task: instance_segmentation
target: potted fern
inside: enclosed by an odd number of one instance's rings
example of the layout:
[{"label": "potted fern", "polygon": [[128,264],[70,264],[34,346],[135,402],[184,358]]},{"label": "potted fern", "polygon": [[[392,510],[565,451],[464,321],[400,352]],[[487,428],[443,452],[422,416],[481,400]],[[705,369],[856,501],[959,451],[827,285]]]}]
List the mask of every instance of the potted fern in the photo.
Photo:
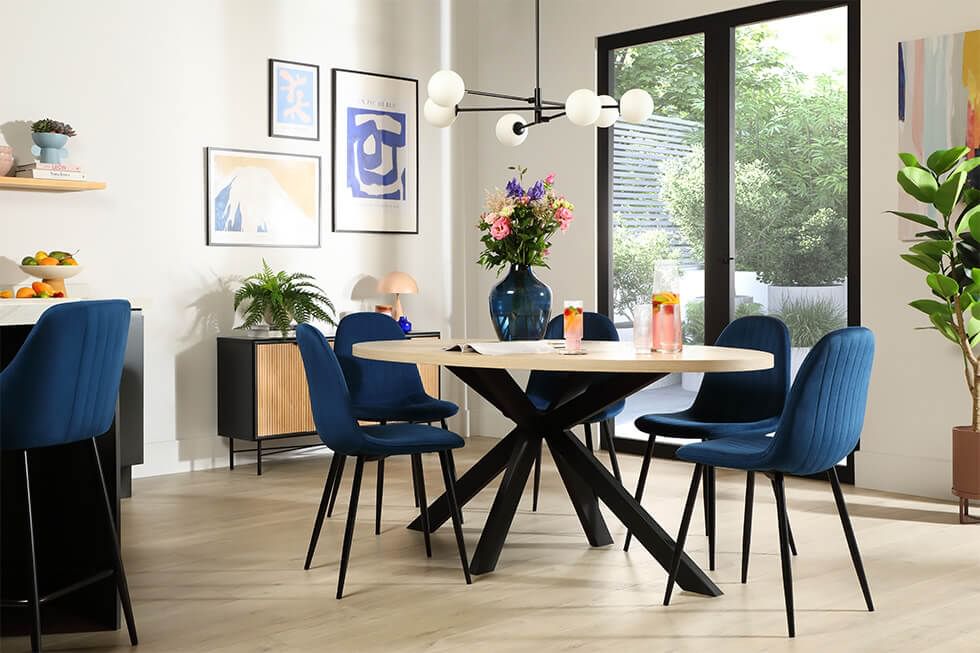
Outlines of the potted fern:
[{"label": "potted fern", "polygon": [[336,326],[334,306],[323,290],[312,281],[313,277],[302,273],[288,274],[284,271],[274,272],[263,258],[263,270],[245,278],[234,297],[234,305],[236,312],[243,303],[247,303],[239,329],[254,329],[264,323],[271,330],[284,337],[288,336],[295,324],[308,322],[313,319]]},{"label": "potted fern", "polygon": [[889,212],[926,228],[917,235],[925,240],[912,245],[901,258],[925,272],[932,298],[914,300],[910,305],[928,316],[933,329],[958,347],[962,355],[966,383],[972,399],[971,425],[953,427],[953,492],[960,500],[960,523],[979,521],[969,516],[969,499],[980,499],[980,359],[976,350],[980,342],[980,192],[975,178],[980,172],[980,157],[964,159],[971,151],[966,146],[932,152],[923,165],[910,153],[899,153],[903,165],[896,179],[905,192],[917,200],[934,208],[938,218],[916,213],[897,211]]}]

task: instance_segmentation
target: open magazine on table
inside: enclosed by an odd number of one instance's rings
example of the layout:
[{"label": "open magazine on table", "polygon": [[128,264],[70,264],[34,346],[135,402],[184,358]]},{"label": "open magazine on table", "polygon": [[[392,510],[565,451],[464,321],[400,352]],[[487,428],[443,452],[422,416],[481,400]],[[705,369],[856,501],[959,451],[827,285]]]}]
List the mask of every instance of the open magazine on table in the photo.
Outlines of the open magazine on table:
[{"label": "open magazine on table", "polygon": [[466,353],[477,353],[485,355],[530,354],[544,354],[555,353],[564,347],[563,341],[545,341],[479,342],[466,342],[444,347],[445,351],[456,351]]}]

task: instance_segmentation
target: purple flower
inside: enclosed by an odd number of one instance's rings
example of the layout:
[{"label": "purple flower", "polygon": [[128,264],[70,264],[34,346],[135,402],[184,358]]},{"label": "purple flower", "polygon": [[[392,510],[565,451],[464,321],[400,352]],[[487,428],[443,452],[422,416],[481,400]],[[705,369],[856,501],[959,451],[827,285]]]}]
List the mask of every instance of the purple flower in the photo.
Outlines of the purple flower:
[{"label": "purple flower", "polygon": [[524,191],[522,187],[516,178],[512,178],[512,180],[507,183],[506,188],[507,196],[513,198],[519,197],[523,195]]},{"label": "purple flower", "polygon": [[543,182],[539,180],[529,189],[528,194],[529,198],[533,201],[541,199],[544,195],[545,191],[544,187]]}]

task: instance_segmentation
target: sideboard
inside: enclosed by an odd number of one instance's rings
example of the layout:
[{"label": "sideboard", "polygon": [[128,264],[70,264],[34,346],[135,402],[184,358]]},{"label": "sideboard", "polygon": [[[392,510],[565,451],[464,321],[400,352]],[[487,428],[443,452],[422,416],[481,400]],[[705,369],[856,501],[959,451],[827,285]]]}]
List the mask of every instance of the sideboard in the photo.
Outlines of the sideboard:
[{"label": "sideboard", "polygon": [[[281,453],[320,444],[291,444],[284,446],[272,446],[265,444],[271,441],[316,436],[316,430],[313,421],[305,373],[295,338],[271,337],[257,337],[244,335],[217,337],[217,434],[229,440],[229,467],[234,470],[237,440],[254,443],[254,447],[244,451],[256,453],[256,475],[262,475],[263,454]],[[441,394],[439,366],[420,364],[419,369],[425,391],[436,398]],[[440,338],[440,331],[414,331],[408,334],[409,338]]]}]

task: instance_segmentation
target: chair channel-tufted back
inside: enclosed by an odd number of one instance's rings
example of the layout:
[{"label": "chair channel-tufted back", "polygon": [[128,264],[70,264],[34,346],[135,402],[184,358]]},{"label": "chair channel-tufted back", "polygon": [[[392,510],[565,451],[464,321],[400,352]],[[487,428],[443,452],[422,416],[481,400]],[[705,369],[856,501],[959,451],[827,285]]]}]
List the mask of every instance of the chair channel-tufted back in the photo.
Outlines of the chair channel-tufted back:
[{"label": "chair channel-tufted back", "polygon": [[813,474],[829,469],[853,451],[857,444],[862,430],[874,352],[874,335],[865,327],[849,327],[826,334],[812,349],[798,372],[768,456],[772,470],[799,475]]},{"label": "chair channel-tufted back", "polygon": [[65,444],[102,435],[109,429],[114,417],[128,336],[131,308],[126,300],[104,300],[71,302],[52,306],[42,314],[14,358],[0,376],[0,446],[4,449],[28,449]]},{"label": "chair channel-tufted back", "polygon": [[376,403],[379,397],[384,397],[386,402],[396,403],[403,398],[416,397],[426,395],[417,366],[411,364],[368,360],[353,356],[352,348],[355,343],[406,339],[405,335],[398,323],[384,313],[360,312],[347,315],[339,322],[334,341],[335,350],[348,385],[353,404]]},{"label": "chair channel-tufted back", "polygon": [[308,324],[299,324],[296,330],[296,337],[306,372],[314,421],[320,438],[331,450],[343,454],[359,451],[364,442],[364,435],[357,424],[351,408],[350,394],[336,355],[323,335],[318,329]]},{"label": "chair channel-tufted back", "polygon": [[722,332],[714,345],[719,346],[765,351],[774,355],[774,365],[771,369],[745,372],[709,373],[705,375],[697,396],[688,412],[694,417],[704,417],[717,422],[735,422],[754,421],[777,417],[781,414],[790,387],[790,336],[786,325],[776,318],[767,316],[748,316],[732,321]]}]

